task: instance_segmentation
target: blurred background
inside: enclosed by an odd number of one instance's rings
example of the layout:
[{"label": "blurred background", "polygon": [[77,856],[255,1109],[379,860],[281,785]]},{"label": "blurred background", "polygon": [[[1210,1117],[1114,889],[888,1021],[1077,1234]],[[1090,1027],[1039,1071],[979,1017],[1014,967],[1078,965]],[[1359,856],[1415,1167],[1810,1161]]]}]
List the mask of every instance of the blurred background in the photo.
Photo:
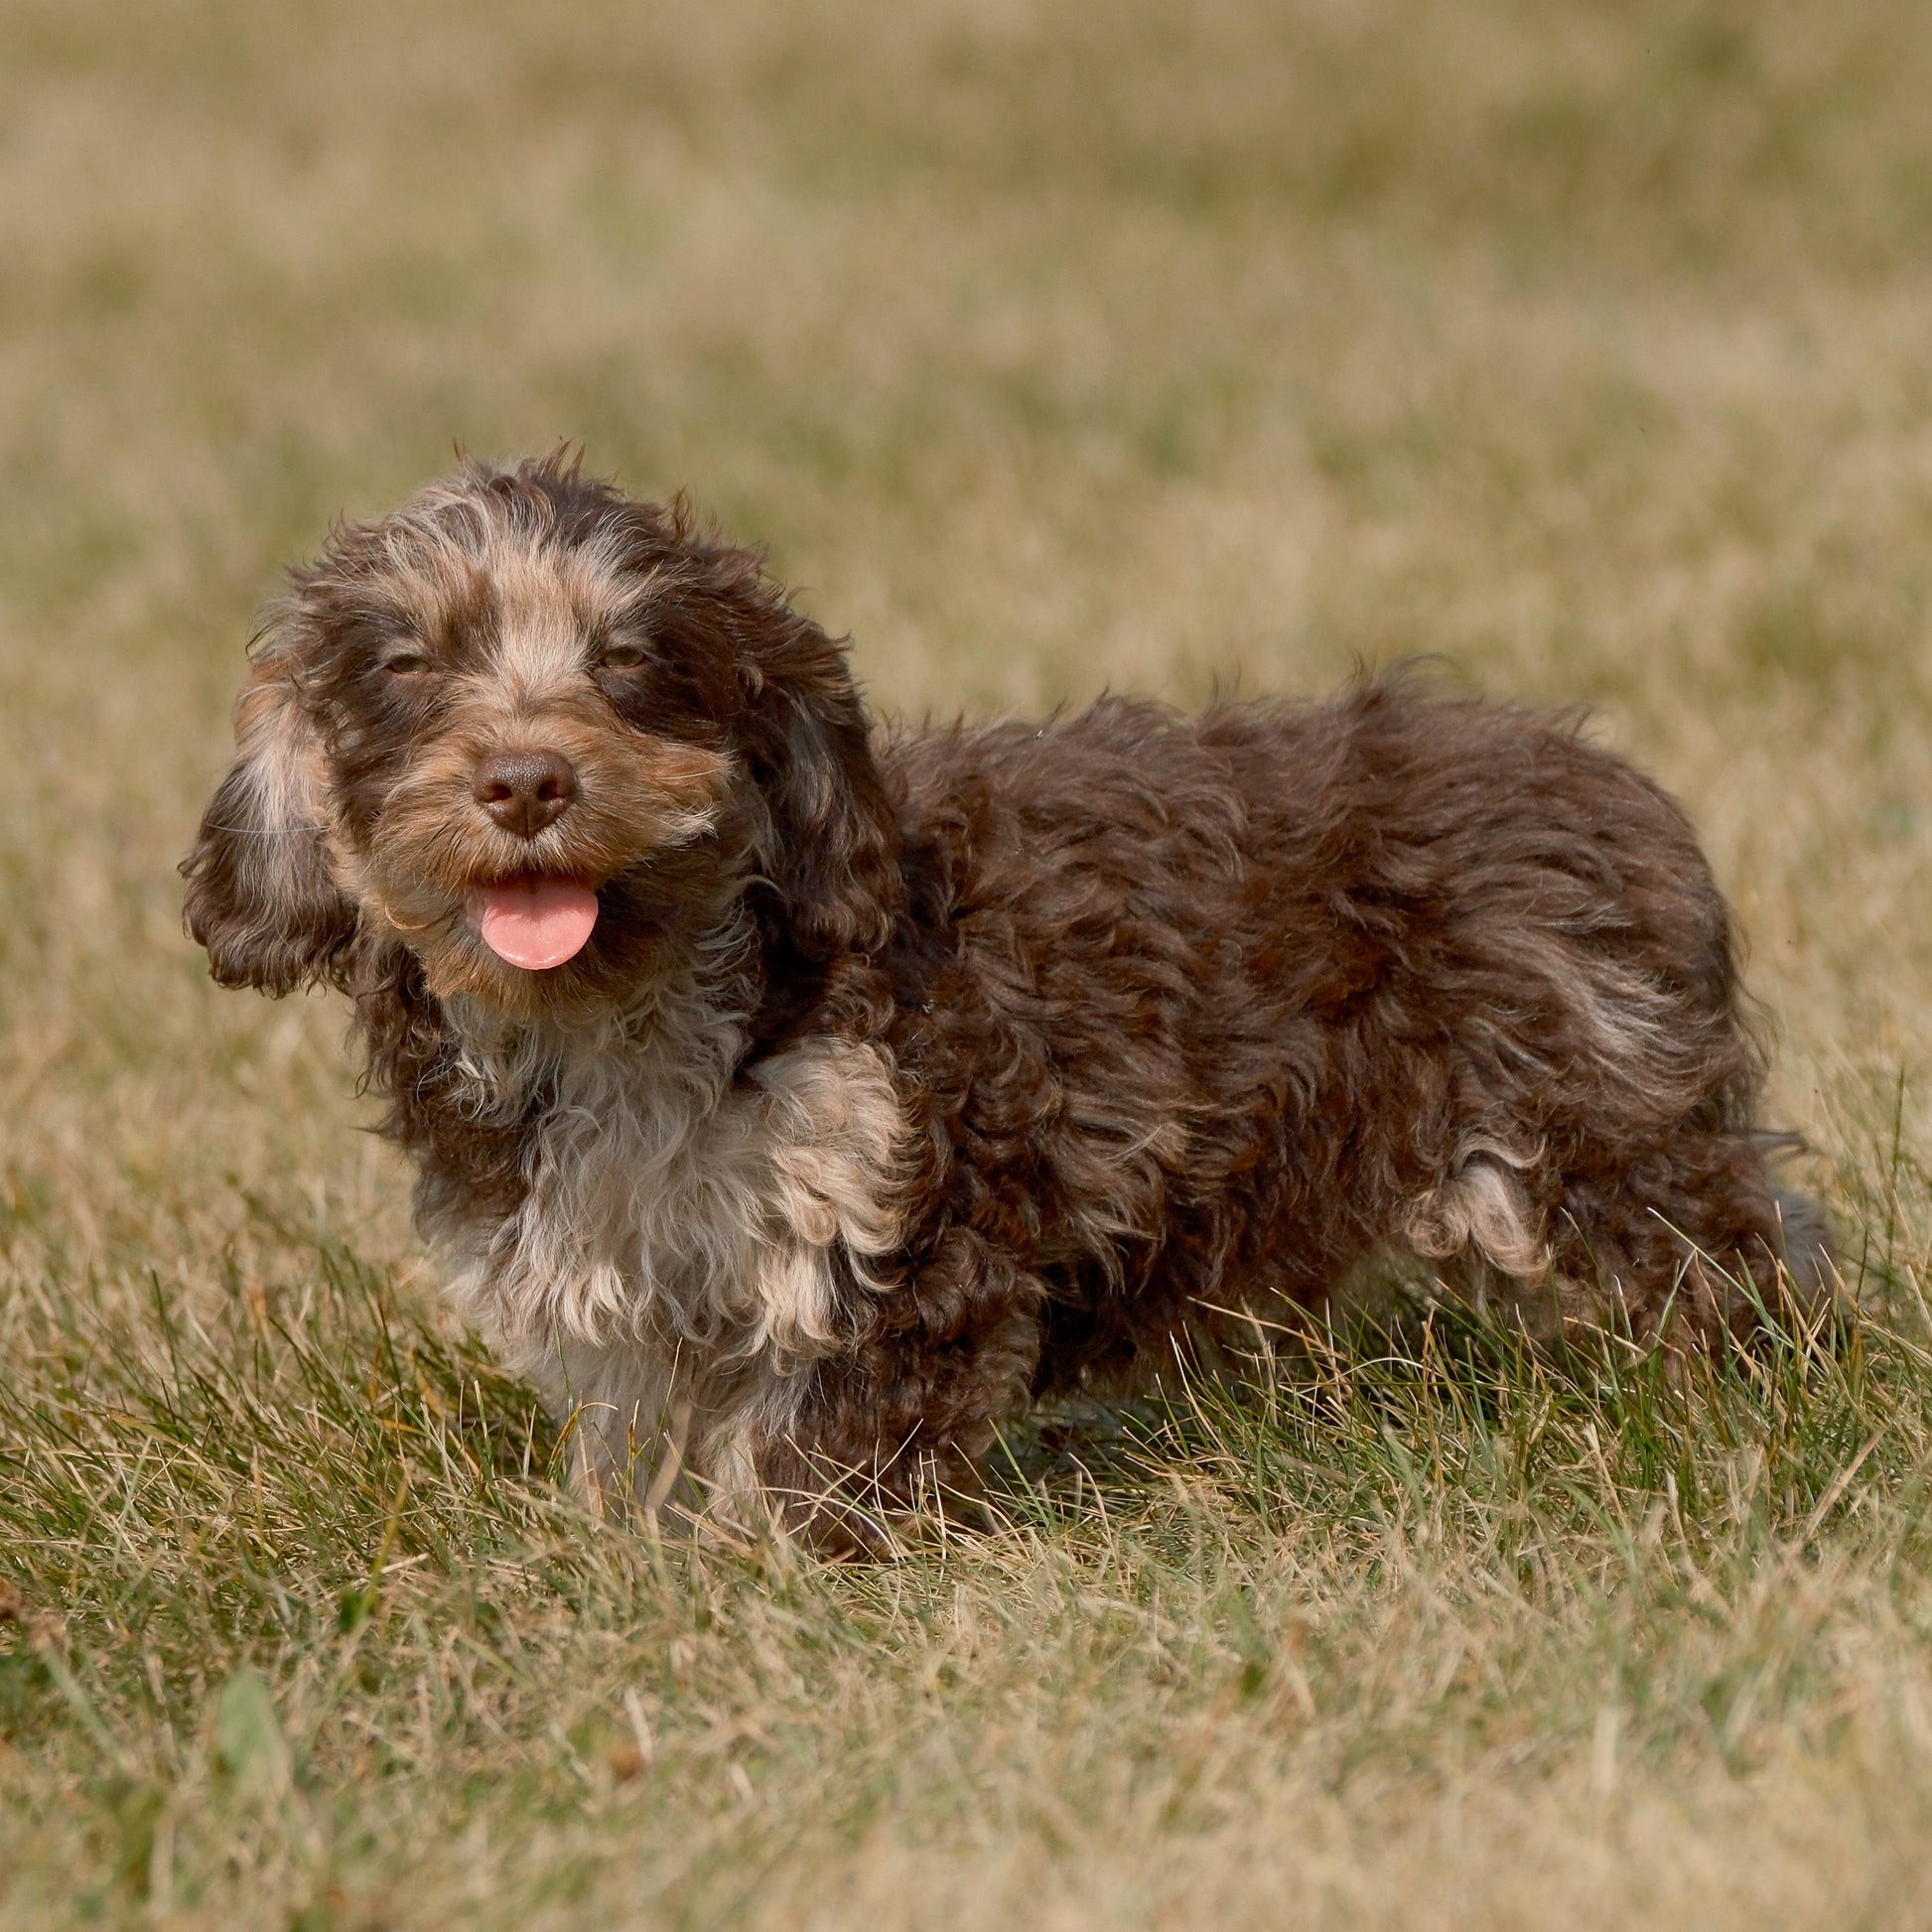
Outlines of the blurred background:
[{"label": "blurred background", "polygon": [[1698,816],[1750,938],[1753,980],[1781,1029],[1777,1111],[1818,1141],[1842,1212],[1916,1158],[1932,948],[1932,765],[1926,737],[1932,546],[1932,12],[1918,0],[1207,0],[1051,5],[1002,0],[715,0],[705,5],[8,0],[0,8],[0,766],[9,777],[0,864],[0,1212],[11,1254],[201,1294],[216,1258],[330,1229],[413,1268],[397,1176],[362,1136],[330,1006],[217,995],[179,930],[177,863],[226,753],[226,713],[256,609],[337,516],[378,512],[467,448],[505,457],[570,439],[636,492],[689,491],[845,632],[876,703],[899,714],[1045,708],[1114,685],[1194,703],[1216,688],[1320,692],[1361,663],[1435,652],[1450,681],[1499,696],[1593,706],[1596,732],[1655,769]]}]

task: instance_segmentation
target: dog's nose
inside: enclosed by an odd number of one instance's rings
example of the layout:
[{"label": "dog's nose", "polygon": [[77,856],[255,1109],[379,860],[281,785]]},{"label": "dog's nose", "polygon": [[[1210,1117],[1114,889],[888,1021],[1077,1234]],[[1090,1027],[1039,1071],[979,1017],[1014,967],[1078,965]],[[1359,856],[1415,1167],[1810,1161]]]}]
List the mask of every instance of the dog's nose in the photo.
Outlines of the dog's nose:
[{"label": "dog's nose", "polygon": [[578,795],[577,775],[570,761],[555,751],[522,751],[494,754],[480,762],[473,777],[473,795],[499,827],[530,840],[561,817]]}]

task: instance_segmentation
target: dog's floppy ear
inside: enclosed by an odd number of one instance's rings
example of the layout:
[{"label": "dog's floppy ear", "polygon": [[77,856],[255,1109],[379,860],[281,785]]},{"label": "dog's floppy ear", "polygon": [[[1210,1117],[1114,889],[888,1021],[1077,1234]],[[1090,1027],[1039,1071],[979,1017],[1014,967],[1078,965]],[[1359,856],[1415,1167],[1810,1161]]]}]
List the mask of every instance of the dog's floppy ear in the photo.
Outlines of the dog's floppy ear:
[{"label": "dog's floppy ear", "polygon": [[897,821],[873,752],[864,709],[847,667],[843,648],[809,621],[787,610],[757,652],[740,659],[741,683],[749,703],[741,731],[742,754],[764,801],[767,820],[759,843],[759,870],[777,896],[785,937],[801,957],[822,961],[884,947],[901,895]]},{"label": "dog's floppy ear", "polygon": [[257,658],[234,709],[237,759],[213,795],[203,819],[196,847],[180,869],[189,882],[185,902],[186,928],[208,952],[212,977],[223,986],[250,986],[277,996],[320,981],[341,985],[345,958],[355,931],[355,912],[332,877],[323,841],[320,751],[285,660],[272,649]]}]

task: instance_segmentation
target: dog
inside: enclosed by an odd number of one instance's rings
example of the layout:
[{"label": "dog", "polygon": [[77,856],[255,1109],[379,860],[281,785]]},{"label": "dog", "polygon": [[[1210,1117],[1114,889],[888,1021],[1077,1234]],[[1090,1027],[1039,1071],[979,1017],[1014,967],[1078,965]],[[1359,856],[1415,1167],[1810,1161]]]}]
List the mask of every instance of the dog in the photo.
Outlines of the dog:
[{"label": "dog", "polygon": [[220,983],[282,995],[320,982],[349,995],[388,1134],[416,1163],[416,1222],[444,1259],[456,1303],[565,1420],[589,1497],[779,1526],[833,1549],[878,1549],[931,1498],[968,1491],[1000,1425],[1043,1394],[1118,1389],[1313,1309],[1366,1269],[1405,1266],[1549,1337],[1609,1329],[1640,1343],[1714,1348],[1831,1298],[1831,1248],[1817,1207],[1775,1186],[1755,1109],[1765,1057],[1742,991],[1731,918],[1683,811],[1567,718],[1434,693],[1413,674],[1364,677],[1328,703],[1222,703],[1195,717],[1115,696],[1048,723],[875,729],[836,641],[769,580],[761,557],[551,456],[436,481],[390,516],[338,528],[264,621],[236,707],[236,755],[186,861],[186,922]]}]

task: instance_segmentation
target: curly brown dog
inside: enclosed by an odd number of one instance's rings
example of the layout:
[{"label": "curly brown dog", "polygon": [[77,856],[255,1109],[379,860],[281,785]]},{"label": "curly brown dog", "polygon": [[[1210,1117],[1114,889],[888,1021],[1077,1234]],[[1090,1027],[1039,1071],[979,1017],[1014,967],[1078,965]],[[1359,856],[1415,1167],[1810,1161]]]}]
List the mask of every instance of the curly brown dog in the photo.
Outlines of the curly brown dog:
[{"label": "curly brown dog", "polygon": [[863,1544],[923,1493],[968,1481],[998,1423],[1043,1392],[1124,1385],[1184,1350],[1316,1303],[1365,1266],[1408,1263],[1540,1328],[1592,1324],[1708,1345],[1828,1298],[1830,1259],[1817,1210],[1771,1184],[1729,914],[1680,808],[1567,722],[1374,680],[1326,704],[1226,704],[1194,718],[1112,698],[1066,720],[875,734],[837,642],[789,604],[754,554],[551,460],[466,469],[378,521],[339,529],[265,623],[236,709],[238,754],[188,861],[187,920],[221,982],[279,993],[324,981],[351,995],[390,1135],[416,1159],[418,1223],[446,1256],[458,1304],[570,1416],[591,1493],[671,1499]]}]

